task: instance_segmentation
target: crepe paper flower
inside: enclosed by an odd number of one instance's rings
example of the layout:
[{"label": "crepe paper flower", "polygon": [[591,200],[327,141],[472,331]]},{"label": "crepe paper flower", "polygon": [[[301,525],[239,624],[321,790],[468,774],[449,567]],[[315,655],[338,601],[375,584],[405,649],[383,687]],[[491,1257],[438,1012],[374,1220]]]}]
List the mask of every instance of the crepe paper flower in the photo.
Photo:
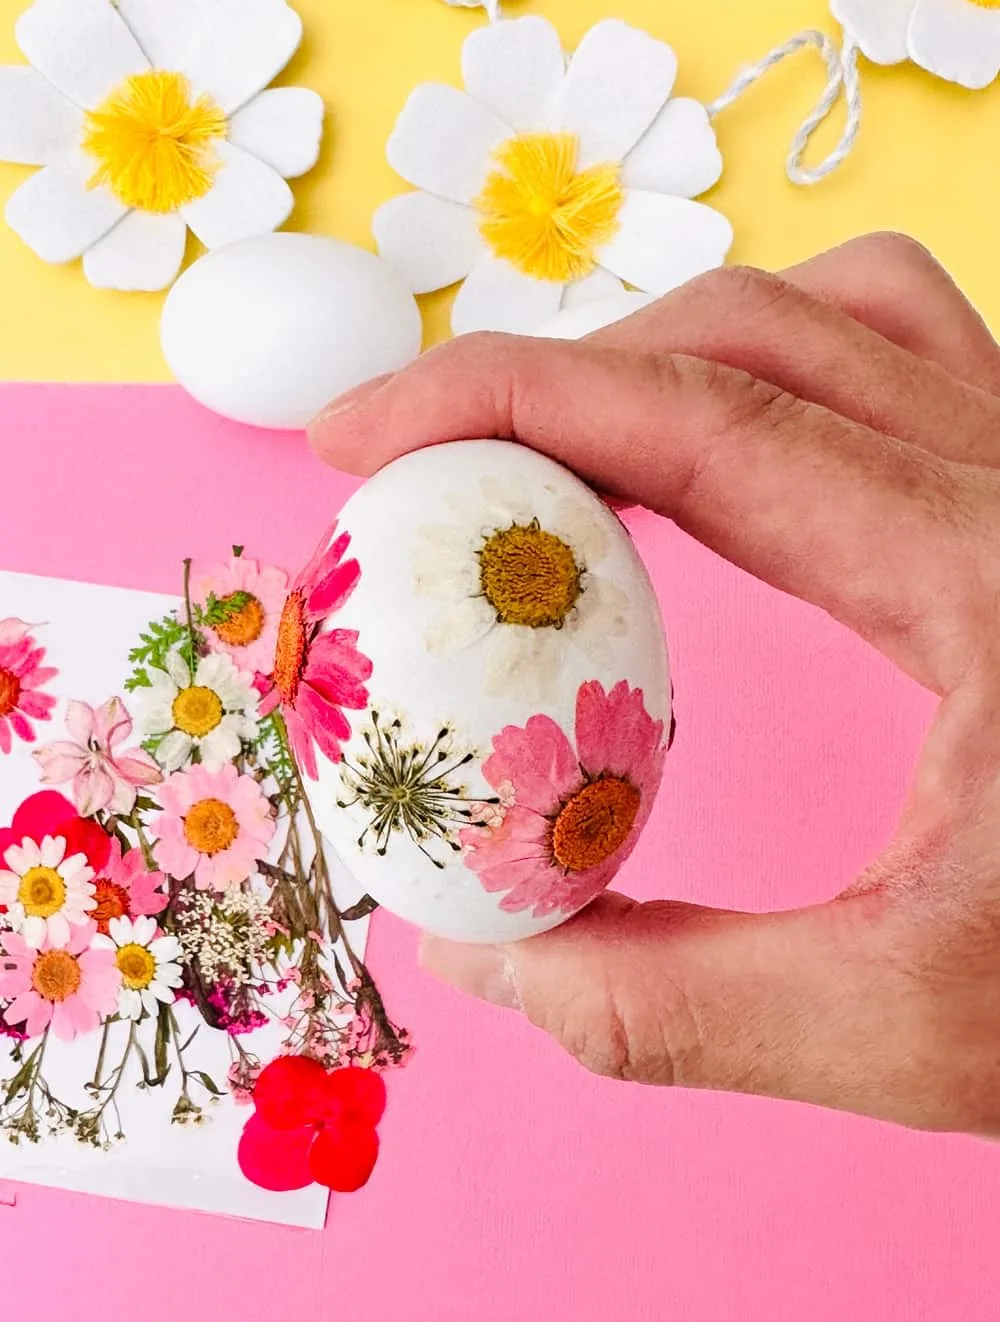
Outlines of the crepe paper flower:
[{"label": "crepe paper flower", "polygon": [[248,1120],[239,1144],[238,1159],[242,1172],[250,1182],[271,1191],[287,1191],[306,1187],[315,1182],[338,1192],[354,1192],[368,1182],[377,1158],[379,1145],[376,1127],[385,1109],[385,1084],[379,1075],[368,1069],[351,1067],[328,1071],[317,1061],[303,1057],[279,1057],[261,1071],[254,1089],[255,1114]]},{"label": "crepe paper flower", "polygon": [[85,817],[110,809],[114,814],[129,815],[134,807],[138,788],[160,783],[162,775],[154,760],[142,749],[119,750],[132,733],[132,720],[121,698],[113,697],[95,709],[83,701],[72,700],[67,703],[65,722],[73,741],[58,741],[34,751],[33,756],[42,768],[42,784],[61,784],[71,781],[76,808]]},{"label": "crepe paper flower", "polygon": [[650,813],[661,778],[665,753],[664,726],[646,712],[642,692],[621,681],[608,693],[594,680],[581,686],[576,700],[575,745],[549,716],[533,716],[523,729],[510,725],[493,739],[494,754],[483,765],[484,778],[495,788],[506,787],[508,805],[499,824],[463,831],[467,863],[488,892],[505,893],[500,908],[508,913],[532,909],[535,917],[575,912],[603,891],[629,856]]},{"label": "crepe paper flower", "polygon": [[148,869],[141,848],[123,851],[118,839],[112,839],[107,862],[93,880],[95,905],[88,916],[96,923],[99,934],[108,935],[111,921],[120,918],[130,918],[161,913],[166,906],[168,897],[164,889],[166,879],[162,873]]},{"label": "crepe paper flower", "polygon": [[6,852],[12,845],[24,846],[26,839],[40,848],[46,837],[65,840],[65,859],[81,853],[93,873],[99,873],[108,861],[111,847],[110,837],[95,821],[80,816],[72,803],[56,791],[46,790],[32,795],[22,803],[15,813],[10,827],[0,827],[0,867],[4,863]]},{"label": "crepe paper flower", "polygon": [[20,932],[29,945],[39,948],[47,937],[60,946],[69,940],[70,927],[89,923],[89,911],[95,907],[93,869],[88,866],[84,854],[66,855],[67,844],[65,838],[45,836],[40,845],[26,836],[20,845],[10,845],[3,854],[4,870],[0,870],[0,904],[5,905],[7,922],[16,931]]},{"label": "crepe paper flower", "polygon": [[5,1020],[12,1026],[22,1026],[26,1037],[34,1038],[50,1027],[56,1038],[68,1041],[98,1028],[103,1019],[115,1012],[121,980],[113,952],[91,946],[95,935],[93,924],[73,928],[66,943],[58,943],[48,939],[36,950],[19,935],[8,931],[0,935],[0,997],[11,1001],[4,1011]]},{"label": "crepe paper flower", "polygon": [[145,1013],[152,1017],[157,1015],[159,1004],[172,1004],[183,979],[181,964],[182,947],[176,936],[161,934],[153,917],[121,918],[111,919],[109,935],[98,934],[93,938],[92,949],[110,951],[121,978],[117,1007],[118,1014],[125,1019],[136,1021]]},{"label": "crepe paper flower", "polygon": [[265,858],[276,827],[269,801],[253,776],[239,774],[231,763],[214,772],[201,765],[173,773],[156,792],[163,811],[150,820],[150,829],[157,838],[153,850],[158,867],[179,881],[193,875],[197,890],[223,891],[248,879],[258,861]]},{"label": "crepe paper flower", "polygon": [[288,589],[288,576],[283,570],[269,566],[262,567],[258,561],[241,555],[233,555],[228,562],[192,566],[190,585],[191,599],[200,609],[207,639],[213,651],[221,651],[230,657],[237,669],[255,674],[269,675],[272,671],[279,622]]},{"label": "crepe paper flower", "polygon": [[295,87],[263,91],[288,62],[301,41],[302,20],[281,0],[37,0],[17,21],[14,35],[29,65],[0,67],[0,159],[43,167],[12,195],[6,213],[9,226],[46,262],[64,263],[82,256],[85,275],[93,286],[129,290],[160,290],[171,283],[182,264],[189,227],[208,249],[278,228],[292,211],[293,197],[286,179],[303,174],[317,162],[324,106],[316,93]]},{"label": "crepe paper flower", "polygon": [[1000,0],[831,0],[831,12],[867,57],[877,64],[890,65],[909,59],[931,73],[970,89],[981,89],[992,83],[1000,72]]},{"label": "crepe paper flower", "polygon": [[41,665],[45,655],[45,649],[36,645],[29,625],[16,617],[0,619],[0,754],[10,754],[14,735],[26,743],[35,742],[36,734],[31,721],[49,721],[56,699],[39,689],[58,674],[57,669]]},{"label": "crepe paper flower", "polygon": [[422,528],[414,558],[414,587],[418,594],[438,602],[442,608],[426,634],[430,652],[446,655],[482,642],[486,646],[484,680],[489,695],[516,693],[530,702],[545,701],[555,692],[565,658],[577,648],[596,661],[607,657],[607,641],[628,631],[628,599],[601,571],[612,545],[602,525],[585,506],[570,499],[558,500],[543,517],[537,514],[539,496],[511,479],[483,478],[474,492],[449,500],[456,522]]},{"label": "crepe paper flower", "polygon": [[212,653],[198,661],[193,676],[188,665],[178,652],[170,652],[166,659],[166,671],[151,667],[148,672],[152,687],[144,691],[139,715],[144,733],[151,738],[161,737],[155,747],[155,758],[166,771],[173,771],[188,763],[196,751],[205,767],[215,770],[239,755],[244,740],[252,740],[257,732],[256,710],[259,700],[251,674],[237,669],[230,658],[220,653]]},{"label": "crepe paper flower", "polygon": [[347,602],[360,579],[360,566],[355,559],[344,560],[350,544],[350,534],[337,534],[336,522],[327,530],[309,562],[294,580],[281,614],[273,669],[274,687],[261,703],[260,714],[265,717],[280,704],[293,753],[301,769],[311,780],[318,777],[315,746],[333,762],[341,761],[341,745],[350,738],[351,729],[344,710],[363,710],[369,702],[365,683],[372,674],[372,662],[359,651],[357,631],[325,627],[327,621]]},{"label": "crepe paper flower", "polygon": [[690,99],[670,99],[677,63],[672,48],[614,18],[591,27],[567,65],[555,27],[540,17],[526,17],[480,27],[465,40],[462,60],[466,92],[438,84],[421,84],[409,97],[386,148],[393,168],[420,191],[389,200],[377,213],[372,224],[381,254],[401,268],[418,294],[464,280],[451,313],[453,331],[497,330],[524,333],[551,318],[561,307],[623,291],[622,281],[657,296],[722,263],[733,239],[730,223],[714,209],[691,199],[717,183],[722,163],[705,107]]}]

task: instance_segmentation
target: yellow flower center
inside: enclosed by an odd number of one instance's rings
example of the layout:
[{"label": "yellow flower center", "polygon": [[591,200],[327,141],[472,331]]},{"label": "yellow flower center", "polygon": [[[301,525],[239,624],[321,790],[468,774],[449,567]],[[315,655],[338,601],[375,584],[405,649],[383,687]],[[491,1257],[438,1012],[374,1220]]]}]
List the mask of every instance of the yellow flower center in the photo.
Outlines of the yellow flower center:
[{"label": "yellow flower center", "polygon": [[124,986],[131,990],[143,990],[152,983],[156,970],[156,961],[147,948],[135,943],[130,943],[120,948],[116,955],[117,966],[121,973]]},{"label": "yellow flower center", "polygon": [[971,0],[971,2],[979,7],[990,9],[995,9],[1000,8],[1000,0]]},{"label": "yellow flower center", "polygon": [[81,971],[76,958],[64,950],[54,950],[38,954],[32,972],[32,987],[42,998],[51,1002],[63,1002],[78,990],[82,979]]},{"label": "yellow flower center", "polygon": [[212,689],[201,686],[192,686],[179,692],[172,705],[172,713],[175,727],[193,737],[204,737],[218,726],[223,716],[223,706],[218,696]]},{"label": "yellow flower center", "polygon": [[294,704],[305,663],[308,641],[303,598],[301,591],[294,591],[286,599],[279,625],[274,666],[274,681],[284,703],[288,705]]},{"label": "yellow flower center", "polygon": [[47,867],[38,866],[29,869],[22,877],[18,892],[18,898],[28,916],[47,918],[58,912],[64,904],[67,892],[64,880],[57,870]]},{"label": "yellow flower center", "polygon": [[[243,594],[247,598],[240,607],[228,614],[226,619],[214,626],[214,632],[221,641],[230,646],[246,646],[255,641],[263,631],[265,620],[263,607],[257,598],[248,594]],[[232,603],[238,594],[234,593],[222,600],[221,605],[226,606]]]},{"label": "yellow flower center", "polygon": [[180,73],[150,71],[127,77],[98,107],[86,113],[82,148],[99,162],[90,186],[105,184],[124,205],[148,212],[168,213],[207,194],[219,164],[213,145],[227,133],[227,117],[207,94],[194,99],[187,79]]},{"label": "yellow flower center", "polygon": [[640,792],[629,781],[609,776],[590,783],[564,805],[553,826],[552,847],[557,862],[568,871],[577,872],[596,867],[614,854],[625,842],[634,824],[641,802]]},{"label": "yellow flower center", "polygon": [[582,590],[582,573],[569,546],[558,537],[546,531],[535,520],[529,525],[515,525],[494,533],[487,539],[479,553],[482,592],[496,612],[498,622],[536,628],[550,627],[561,628]]},{"label": "yellow flower center", "polygon": [[229,847],[236,839],[239,833],[239,825],[235,814],[228,804],[214,798],[207,798],[192,805],[184,819],[184,834],[190,845],[201,854],[214,855]]},{"label": "yellow flower center", "polygon": [[505,259],[521,272],[543,280],[565,283],[584,277],[596,268],[596,251],[615,234],[623,198],[618,165],[608,163],[577,170],[579,143],[576,135],[569,133],[526,133],[507,140],[496,153],[497,168],[490,173],[475,205],[481,216],[480,231],[496,256]]},{"label": "yellow flower center", "polygon": [[16,709],[20,696],[21,687],[19,678],[10,670],[0,667],[0,717],[4,717]]}]

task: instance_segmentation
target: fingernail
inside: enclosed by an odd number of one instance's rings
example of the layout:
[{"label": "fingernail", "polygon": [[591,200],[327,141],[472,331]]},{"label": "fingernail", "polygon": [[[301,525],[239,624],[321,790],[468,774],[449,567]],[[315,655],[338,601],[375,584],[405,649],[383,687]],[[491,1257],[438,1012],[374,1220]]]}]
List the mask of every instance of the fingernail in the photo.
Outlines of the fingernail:
[{"label": "fingernail", "polygon": [[392,378],[393,373],[385,373],[369,380],[337,397],[322,409],[307,425],[307,431],[311,434],[333,418],[347,413],[359,406]]},{"label": "fingernail", "polygon": [[432,975],[466,993],[502,1008],[519,1010],[521,1007],[514,976],[514,962],[504,948],[495,946],[460,944],[426,935],[421,942],[420,961],[423,968]]}]

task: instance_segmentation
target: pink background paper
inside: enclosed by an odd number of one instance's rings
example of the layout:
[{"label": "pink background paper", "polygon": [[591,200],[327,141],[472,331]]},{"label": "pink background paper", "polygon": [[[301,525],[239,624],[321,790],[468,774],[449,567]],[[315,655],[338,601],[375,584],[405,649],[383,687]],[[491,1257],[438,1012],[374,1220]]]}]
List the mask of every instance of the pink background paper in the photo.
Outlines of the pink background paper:
[{"label": "pink background paper", "polygon": [[[952,1322],[997,1322],[1000,1278],[1000,1149],[974,1140],[923,1136],[852,1118],[763,1100],[648,1090],[590,1078],[517,1017],[463,1000],[418,973],[413,932],[382,914],[374,923],[369,953],[390,1005],[411,1030],[419,1049],[409,1069],[392,1077],[381,1164],[366,1191],[334,1201],[325,1234],[286,1230],[17,1186],[15,1207],[0,1206],[0,1313],[19,1322],[48,1322],[71,1311],[74,1322],[111,1322],[140,1313],[149,1322],[170,1322],[190,1315],[267,1322],[303,1317],[343,1322],[731,1322]],[[832,622],[721,564],[666,523],[638,514],[632,528],[660,591],[675,665],[679,733],[656,814],[623,882],[626,890],[756,909],[823,898],[852,878],[891,829],[932,702]],[[180,557],[222,555],[230,542],[294,568],[352,486],[315,465],[300,438],[256,433],[212,418],[171,388],[0,387],[1,567],[165,591],[175,591]]]}]

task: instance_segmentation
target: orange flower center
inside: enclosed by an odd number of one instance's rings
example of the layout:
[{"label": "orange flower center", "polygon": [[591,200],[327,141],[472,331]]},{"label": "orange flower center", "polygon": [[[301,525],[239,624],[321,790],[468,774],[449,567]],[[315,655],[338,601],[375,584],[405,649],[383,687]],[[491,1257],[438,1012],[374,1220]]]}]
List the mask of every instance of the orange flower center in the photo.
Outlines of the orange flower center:
[{"label": "orange flower center", "polygon": [[284,703],[289,704],[294,703],[304,667],[308,644],[303,595],[300,590],[290,593],[285,603],[279,625],[274,667],[274,680]]},{"label": "orange flower center", "polygon": [[219,799],[207,798],[193,804],[184,819],[184,834],[190,845],[201,854],[214,855],[228,848],[236,839],[239,833],[239,825],[235,814],[230,806]]},{"label": "orange flower center", "polygon": [[[214,627],[213,631],[222,642],[230,646],[247,646],[261,636],[264,627],[265,617],[262,605],[256,597],[245,593],[238,594],[234,592],[221,600],[220,605],[231,610],[225,619]],[[242,599],[244,603],[235,610],[230,609],[237,599]]]},{"label": "orange flower center", "polygon": [[32,973],[32,987],[42,998],[51,1002],[63,1002],[75,993],[80,986],[82,978],[81,972],[77,959],[64,950],[53,950],[38,954]]},{"label": "orange flower center", "polygon": [[104,877],[94,880],[96,906],[90,913],[90,918],[96,922],[100,933],[108,935],[111,919],[131,916],[129,894],[126,889]]},{"label": "orange flower center", "polygon": [[0,668],[0,717],[4,717],[16,709],[20,697],[21,689],[20,679],[11,671],[5,668]]},{"label": "orange flower center", "polygon": [[609,776],[589,783],[564,805],[553,826],[552,843],[553,852],[558,863],[569,872],[581,872],[597,866],[609,858],[624,844],[632,829],[641,803],[641,794],[629,781]]}]

